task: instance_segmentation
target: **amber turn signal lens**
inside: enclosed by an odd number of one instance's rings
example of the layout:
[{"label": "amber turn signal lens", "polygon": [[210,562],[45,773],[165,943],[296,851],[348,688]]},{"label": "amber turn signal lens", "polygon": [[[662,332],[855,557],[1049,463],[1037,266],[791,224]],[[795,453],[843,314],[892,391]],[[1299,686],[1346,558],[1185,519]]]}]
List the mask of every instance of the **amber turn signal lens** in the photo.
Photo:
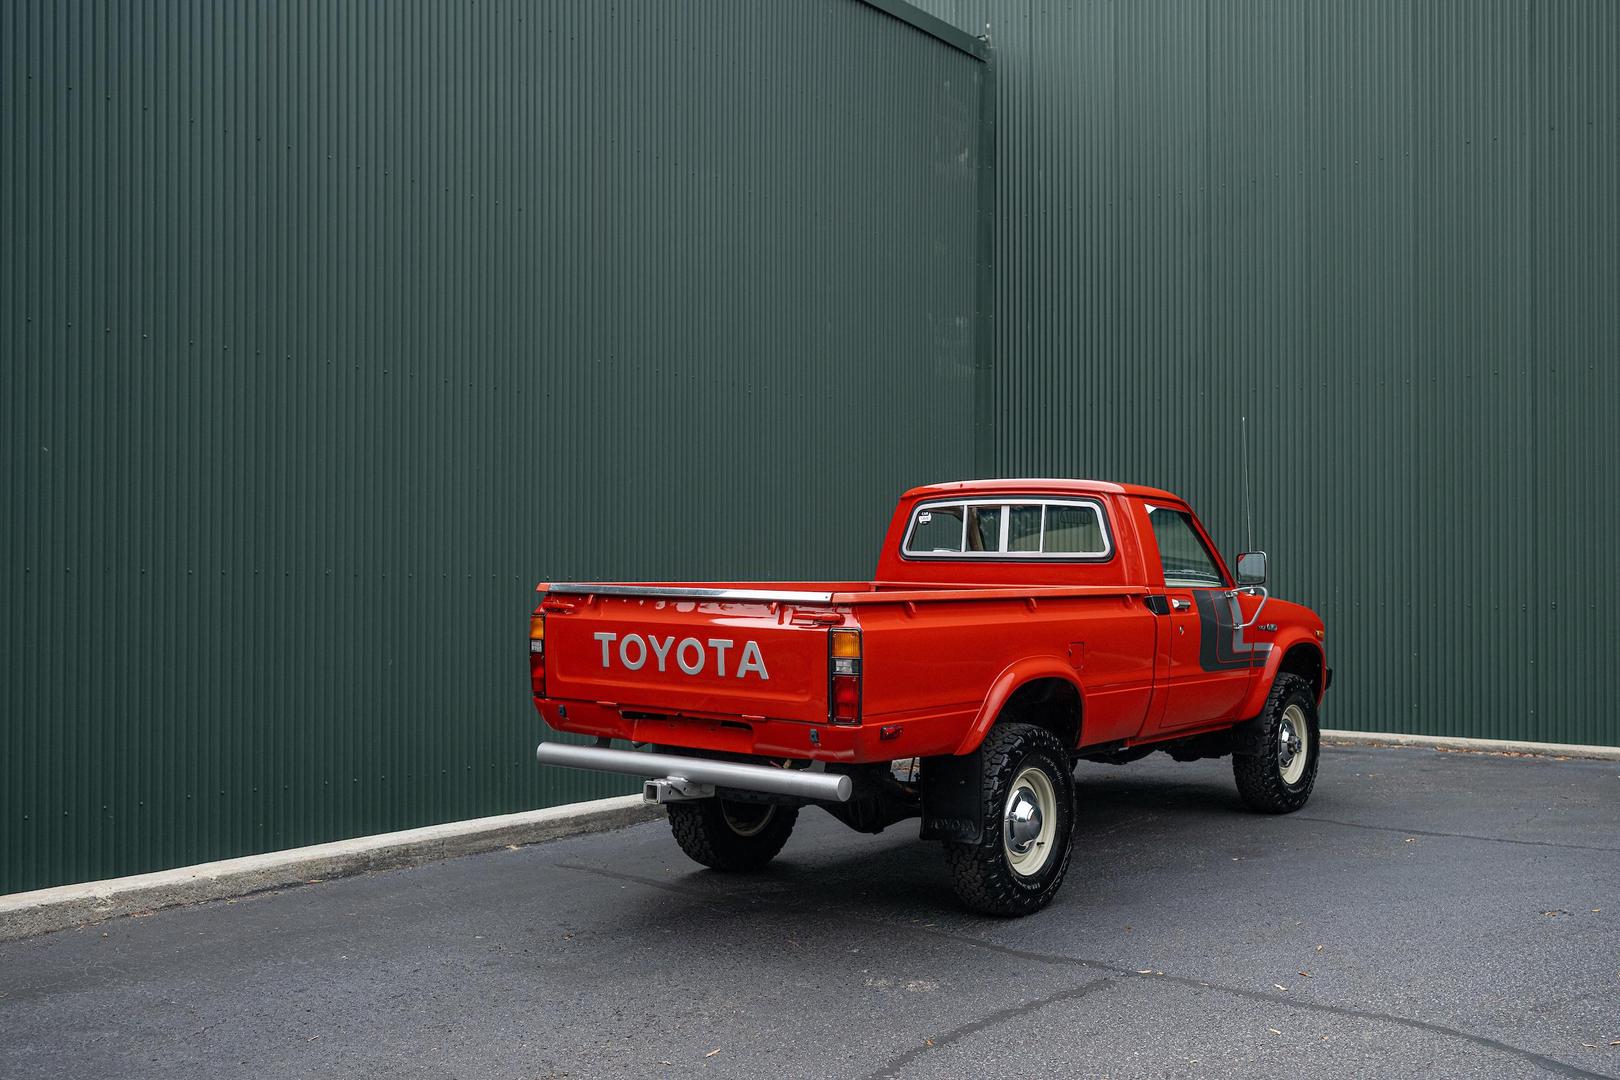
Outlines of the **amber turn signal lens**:
[{"label": "amber turn signal lens", "polygon": [[543,640],[544,636],[544,619],[543,615],[537,614],[532,614],[530,620],[530,640]]},{"label": "amber turn signal lens", "polygon": [[831,633],[831,655],[835,658],[859,658],[861,654],[861,645],[859,631],[844,629],[833,629]]}]

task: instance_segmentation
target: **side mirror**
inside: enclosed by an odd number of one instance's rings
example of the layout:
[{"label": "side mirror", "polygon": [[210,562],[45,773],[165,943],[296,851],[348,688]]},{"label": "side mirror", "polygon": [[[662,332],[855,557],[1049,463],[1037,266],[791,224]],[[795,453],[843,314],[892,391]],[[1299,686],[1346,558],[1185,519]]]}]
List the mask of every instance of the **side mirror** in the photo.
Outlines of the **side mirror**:
[{"label": "side mirror", "polygon": [[1238,556],[1236,563],[1236,578],[1240,586],[1262,585],[1267,579],[1268,557],[1264,551],[1243,553]]}]

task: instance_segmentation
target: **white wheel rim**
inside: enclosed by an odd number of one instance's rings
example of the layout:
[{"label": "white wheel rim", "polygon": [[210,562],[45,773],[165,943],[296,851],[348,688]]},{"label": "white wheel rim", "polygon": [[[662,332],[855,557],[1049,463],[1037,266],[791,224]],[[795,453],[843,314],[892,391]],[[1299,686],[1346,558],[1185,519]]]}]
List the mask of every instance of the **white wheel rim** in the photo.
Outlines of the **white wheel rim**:
[{"label": "white wheel rim", "polygon": [[1296,704],[1291,704],[1284,710],[1278,729],[1277,759],[1280,776],[1285,784],[1292,786],[1300,782],[1304,775],[1310,751],[1310,731],[1302,708]]},{"label": "white wheel rim", "polygon": [[1021,770],[1010,785],[1004,807],[1002,833],[1005,856],[1010,867],[1016,874],[1025,877],[1037,875],[1052,858],[1058,816],[1057,795],[1050,777],[1039,766],[1030,765]]},{"label": "white wheel rim", "polygon": [[728,827],[737,835],[743,837],[750,837],[758,834],[765,829],[774,816],[776,806],[768,804],[747,804],[735,805],[728,800],[721,800],[721,813]]}]

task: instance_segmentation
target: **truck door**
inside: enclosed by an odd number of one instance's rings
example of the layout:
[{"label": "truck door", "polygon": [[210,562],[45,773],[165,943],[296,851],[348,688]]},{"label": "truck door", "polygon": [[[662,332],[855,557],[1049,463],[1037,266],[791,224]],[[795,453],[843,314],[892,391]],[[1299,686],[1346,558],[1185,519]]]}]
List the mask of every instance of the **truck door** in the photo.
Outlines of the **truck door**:
[{"label": "truck door", "polygon": [[1154,717],[1148,729],[1169,730],[1208,722],[1235,719],[1258,668],[1264,665],[1265,651],[1245,642],[1239,626],[1244,617],[1223,566],[1192,514],[1183,507],[1144,500],[1140,502],[1149,526],[1145,533],[1149,578],[1159,575],[1163,591],[1153,587],[1148,606],[1165,621],[1160,635],[1160,665],[1156,680]]}]

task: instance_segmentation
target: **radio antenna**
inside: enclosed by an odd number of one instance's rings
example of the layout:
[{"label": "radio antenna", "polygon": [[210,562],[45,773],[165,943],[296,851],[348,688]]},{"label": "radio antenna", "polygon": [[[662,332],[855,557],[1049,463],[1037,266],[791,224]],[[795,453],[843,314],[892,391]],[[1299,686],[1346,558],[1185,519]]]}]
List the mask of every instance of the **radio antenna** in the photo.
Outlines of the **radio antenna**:
[{"label": "radio antenna", "polygon": [[1249,460],[1246,419],[1246,415],[1240,418],[1242,442],[1242,450],[1244,474],[1244,502],[1246,529],[1246,550],[1254,551],[1252,536],[1252,506],[1251,502]]}]

